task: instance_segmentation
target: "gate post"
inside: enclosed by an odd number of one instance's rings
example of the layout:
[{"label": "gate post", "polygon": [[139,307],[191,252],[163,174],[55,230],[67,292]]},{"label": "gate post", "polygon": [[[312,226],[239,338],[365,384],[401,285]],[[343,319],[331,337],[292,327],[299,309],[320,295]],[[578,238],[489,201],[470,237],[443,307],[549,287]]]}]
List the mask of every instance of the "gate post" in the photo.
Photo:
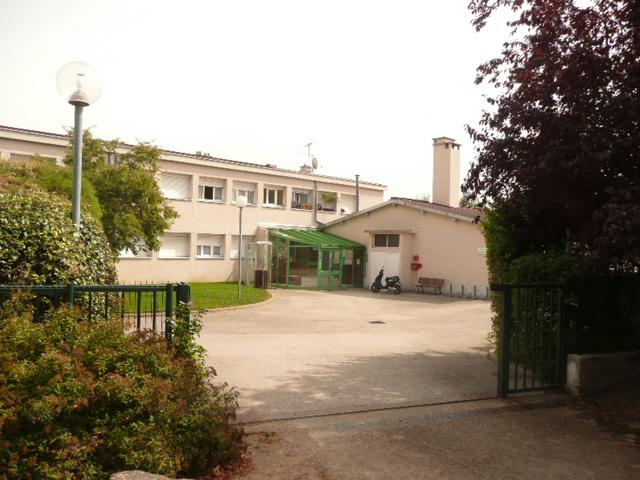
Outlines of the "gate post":
[{"label": "gate post", "polygon": [[498,377],[497,394],[501,397],[507,397],[509,388],[510,348],[511,344],[512,296],[512,287],[506,286],[503,291],[503,297],[502,314],[500,318],[500,331],[498,349],[499,356],[498,363]]},{"label": "gate post", "polygon": [[564,389],[565,388],[567,364],[567,335],[568,325],[566,308],[564,300],[564,293],[562,288],[559,293],[559,320],[556,355],[557,353],[556,364],[556,380],[557,386]]},{"label": "gate post", "polygon": [[172,340],[173,322],[174,308],[173,292],[174,284],[167,284],[165,292],[165,337],[170,344]]},{"label": "gate post", "polygon": [[74,291],[75,289],[73,284],[67,284],[66,287],[66,300],[69,306],[74,306]]},{"label": "gate post", "polygon": [[[185,320],[190,323],[190,312],[189,308],[191,300],[191,289],[189,284],[181,283],[175,285],[176,295],[176,304],[182,303],[187,305],[187,312],[185,315]],[[179,310],[182,311],[182,309]]]},{"label": "gate post", "polygon": [[175,286],[176,292],[176,298],[177,302],[188,304],[191,300],[191,293],[190,284],[180,283]]}]

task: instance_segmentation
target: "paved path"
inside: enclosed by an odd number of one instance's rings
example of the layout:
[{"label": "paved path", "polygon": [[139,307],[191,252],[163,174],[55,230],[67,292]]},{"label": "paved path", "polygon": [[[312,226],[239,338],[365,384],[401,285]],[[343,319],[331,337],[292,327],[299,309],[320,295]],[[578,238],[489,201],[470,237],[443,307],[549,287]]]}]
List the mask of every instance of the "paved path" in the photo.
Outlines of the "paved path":
[{"label": "paved path", "polygon": [[239,420],[244,421],[279,418],[486,397],[496,394],[495,363],[489,360],[487,336],[490,326],[489,303],[408,292],[397,296],[360,291],[335,292],[275,290],[273,301],[249,308],[210,313],[206,318],[200,341],[208,350],[208,364],[216,368],[220,380],[236,386],[240,392]]},{"label": "paved path", "polygon": [[253,469],[243,480],[405,480],[631,480],[640,478],[640,448],[620,435],[615,436],[598,428],[594,422],[581,418],[573,409],[536,403],[523,406],[499,399],[454,404],[265,423],[247,426],[247,436]]}]

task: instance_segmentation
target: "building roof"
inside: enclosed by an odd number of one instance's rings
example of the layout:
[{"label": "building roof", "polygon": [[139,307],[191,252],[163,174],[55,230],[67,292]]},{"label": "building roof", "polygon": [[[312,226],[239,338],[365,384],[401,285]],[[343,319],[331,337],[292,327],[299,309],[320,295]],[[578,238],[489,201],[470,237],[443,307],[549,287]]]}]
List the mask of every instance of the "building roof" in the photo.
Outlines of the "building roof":
[{"label": "building roof", "polygon": [[426,212],[449,217],[469,222],[476,223],[480,220],[482,213],[481,209],[462,207],[453,207],[439,204],[424,200],[420,200],[397,197],[392,197],[387,201],[336,220],[323,225],[322,228],[347,221],[353,218],[370,213],[379,209],[392,205],[399,205],[420,210]]},{"label": "building roof", "polygon": [[[172,155],[180,157],[196,159],[200,161],[207,161],[212,163],[225,164],[242,167],[255,168],[275,172],[279,172],[289,174],[302,175],[307,177],[341,181],[355,183],[355,179],[325,175],[297,170],[279,168],[272,164],[261,164],[220,158],[205,154],[198,154],[182,152],[165,149],[160,149],[162,154],[167,155]],[[61,134],[0,125],[0,131],[5,131],[50,138],[57,140],[56,144],[60,146],[60,140],[68,141],[68,136],[65,134]],[[386,188],[386,185],[370,182],[360,180],[360,185],[371,187]],[[133,145],[122,142],[122,145],[127,148],[133,147]]]},{"label": "building roof", "polygon": [[363,245],[329,233],[316,231],[300,230],[290,229],[292,230],[271,230],[270,234],[274,236],[306,245],[317,247],[324,249],[335,248],[352,248],[363,247]]},{"label": "building roof", "polygon": [[424,200],[411,199],[399,197],[392,197],[391,199],[413,204],[421,207],[438,210],[438,211],[466,217],[473,219],[482,214],[481,210],[476,208],[460,207],[455,207],[439,204]]}]

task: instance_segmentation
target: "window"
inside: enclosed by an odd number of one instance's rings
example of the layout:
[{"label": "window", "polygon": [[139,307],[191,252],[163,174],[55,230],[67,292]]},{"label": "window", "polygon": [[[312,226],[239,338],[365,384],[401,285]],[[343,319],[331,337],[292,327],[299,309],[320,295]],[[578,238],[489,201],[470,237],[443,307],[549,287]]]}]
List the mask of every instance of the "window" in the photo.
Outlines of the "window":
[{"label": "window", "polygon": [[137,253],[134,254],[131,249],[126,249],[122,250],[119,254],[119,258],[128,259],[146,259],[151,258],[151,252],[148,248],[144,241],[140,240],[136,246]]},{"label": "window", "polygon": [[215,235],[199,234],[197,238],[196,254],[197,258],[219,258],[223,256],[223,250],[222,246],[224,241],[224,235]]},{"label": "window", "polygon": [[249,204],[255,205],[255,184],[239,182],[234,182],[234,185],[232,195],[232,201],[235,202],[238,196],[244,196]]},{"label": "window", "polygon": [[324,191],[325,192],[319,192],[318,209],[322,211],[335,212],[337,204],[337,193]]},{"label": "window", "polygon": [[350,214],[355,212],[356,206],[356,199],[355,195],[342,194],[340,198],[340,207],[339,212],[345,214]]},{"label": "window", "polygon": [[291,207],[297,209],[305,209],[312,210],[311,192],[307,191],[299,190],[294,190],[292,193],[292,200]]},{"label": "window", "polygon": [[399,247],[400,234],[374,234],[374,247]]},{"label": "window", "polygon": [[189,234],[166,234],[160,237],[161,245],[159,252],[159,258],[190,258],[190,239]]},{"label": "window", "polygon": [[263,192],[263,204],[269,206],[284,206],[284,189],[281,187],[269,186],[265,186]]},{"label": "window", "polygon": [[34,155],[28,154],[15,153],[11,152],[10,155],[10,160],[12,161],[16,161],[25,162],[31,159]]},{"label": "window", "polygon": [[160,178],[160,188],[164,197],[169,199],[184,200],[191,200],[191,176],[185,175],[180,175],[161,173]]},{"label": "window", "polygon": [[[238,258],[239,244],[239,235],[232,235],[231,241],[230,258]],[[243,250],[248,242],[255,242],[255,236],[249,235],[243,235]]]},{"label": "window", "polygon": [[222,202],[224,199],[224,181],[220,180],[200,178],[199,182],[198,191],[198,199],[202,201],[215,201]]}]

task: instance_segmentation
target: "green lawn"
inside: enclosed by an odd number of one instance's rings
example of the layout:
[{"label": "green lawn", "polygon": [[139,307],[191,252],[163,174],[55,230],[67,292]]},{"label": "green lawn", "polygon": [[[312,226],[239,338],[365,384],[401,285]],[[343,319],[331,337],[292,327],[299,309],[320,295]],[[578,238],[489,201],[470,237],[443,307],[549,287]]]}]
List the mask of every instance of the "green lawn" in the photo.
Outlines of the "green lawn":
[{"label": "green lawn", "polygon": [[[196,310],[228,307],[258,303],[269,299],[271,296],[269,292],[263,289],[258,289],[242,285],[242,298],[238,301],[238,294],[237,283],[233,282],[220,282],[218,283],[191,283],[191,288],[192,308]],[[136,305],[137,297],[137,293],[125,293],[122,298],[124,303],[123,310],[128,313],[135,313],[137,309]],[[141,311],[145,316],[150,315],[153,310],[153,296],[151,292],[144,292],[141,297]],[[157,293],[157,308],[159,312],[164,312],[165,299],[164,292]]]},{"label": "green lawn", "polygon": [[191,283],[191,295],[194,309],[227,307],[257,303],[267,300],[272,296],[267,290],[254,288],[242,285],[242,298],[238,301],[238,290],[237,283],[233,282],[227,282],[223,283]]}]

